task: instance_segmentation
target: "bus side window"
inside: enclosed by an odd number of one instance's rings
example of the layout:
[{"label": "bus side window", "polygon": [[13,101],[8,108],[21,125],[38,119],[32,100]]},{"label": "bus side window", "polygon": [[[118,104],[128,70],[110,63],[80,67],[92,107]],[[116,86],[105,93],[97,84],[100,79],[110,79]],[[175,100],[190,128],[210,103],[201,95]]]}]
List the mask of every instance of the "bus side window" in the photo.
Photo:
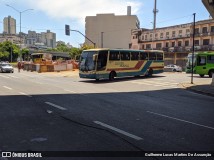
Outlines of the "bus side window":
[{"label": "bus side window", "polygon": [[213,63],[214,65],[214,56],[210,55],[207,57],[207,63]]},{"label": "bus side window", "polygon": [[149,60],[156,60],[156,53],[154,52],[149,52]]},{"label": "bus side window", "polygon": [[119,60],[120,60],[120,55],[119,51],[110,51],[109,60],[114,60],[112,61]]},{"label": "bus side window", "polygon": [[139,52],[131,52],[131,60],[138,60],[139,58]]},{"label": "bus side window", "polygon": [[121,60],[130,60],[130,52],[126,51],[122,51],[120,52],[121,58]]},{"label": "bus side window", "polygon": [[206,57],[204,56],[199,56],[198,59],[198,65],[201,66],[206,64]]},{"label": "bus side window", "polygon": [[156,53],[157,57],[157,60],[163,60],[163,53],[162,52],[158,52]]},{"label": "bus side window", "polygon": [[146,52],[140,52],[140,60],[148,60],[148,53]]}]

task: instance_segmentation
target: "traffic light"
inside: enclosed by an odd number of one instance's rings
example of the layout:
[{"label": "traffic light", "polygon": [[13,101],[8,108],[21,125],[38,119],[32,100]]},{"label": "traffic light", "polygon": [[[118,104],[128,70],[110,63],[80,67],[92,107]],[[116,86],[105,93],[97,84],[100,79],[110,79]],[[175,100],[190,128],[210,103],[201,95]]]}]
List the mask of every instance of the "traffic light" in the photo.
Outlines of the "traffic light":
[{"label": "traffic light", "polygon": [[70,36],[70,26],[69,25],[65,25],[65,35]]}]

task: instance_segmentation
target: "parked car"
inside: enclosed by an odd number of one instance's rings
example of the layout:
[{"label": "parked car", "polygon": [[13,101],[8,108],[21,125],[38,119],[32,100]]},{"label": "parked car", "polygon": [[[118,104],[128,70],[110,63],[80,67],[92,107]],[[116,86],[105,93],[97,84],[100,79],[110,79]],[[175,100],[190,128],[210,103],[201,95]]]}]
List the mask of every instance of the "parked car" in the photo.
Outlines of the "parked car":
[{"label": "parked car", "polygon": [[14,71],[13,66],[12,66],[8,63],[0,63],[0,72],[6,72],[13,73]]},{"label": "parked car", "polygon": [[174,72],[182,72],[182,67],[178,66],[179,65],[169,64],[171,65],[164,66],[164,71],[166,71],[171,72],[169,71]]}]

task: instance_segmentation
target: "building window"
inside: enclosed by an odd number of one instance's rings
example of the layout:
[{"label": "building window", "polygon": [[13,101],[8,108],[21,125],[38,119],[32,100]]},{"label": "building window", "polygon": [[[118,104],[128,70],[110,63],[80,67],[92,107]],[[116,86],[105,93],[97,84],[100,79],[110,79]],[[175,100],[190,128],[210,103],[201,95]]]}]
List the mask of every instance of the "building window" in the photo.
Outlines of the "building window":
[{"label": "building window", "polygon": [[209,45],[209,39],[204,39],[203,41],[203,45]]},{"label": "building window", "polygon": [[151,44],[146,44],[146,49],[151,49]]},{"label": "building window", "polygon": [[166,47],[169,47],[169,42],[166,42]]},{"label": "building window", "polygon": [[203,27],[202,29],[202,33],[207,33],[207,27]]},{"label": "building window", "polygon": [[196,28],[195,30],[195,34],[199,34],[199,28]]},{"label": "building window", "polygon": [[171,45],[173,47],[175,47],[175,42],[172,42]]},{"label": "building window", "polygon": [[172,31],[172,37],[175,37],[175,31]]},{"label": "building window", "polygon": [[162,49],[162,43],[157,43],[156,46],[156,48],[160,49],[161,47]]},{"label": "building window", "polygon": [[190,33],[190,29],[186,29],[186,34],[189,34]]},{"label": "building window", "polygon": [[211,32],[214,32],[214,26],[211,26]]},{"label": "building window", "polygon": [[156,33],[155,36],[155,38],[158,38],[158,33]]},{"label": "building window", "polygon": [[169,32],[166,32],[166,37],[169,38]]},{"label": "building window", "polygon": [[182,30],[179,30],[179,35],[182,35]]},{"label": "building window", "polygon": [[189,46],[189,41],[185,41],[185,46]]},{"label": "building window", "polygon": [[153,36],[153,34],[150,34],[150,38],[154,37]]},{"label": "building window", "polygon": [[182,45],[182,41],[178,41],[178,46],[181,47]]},{"label": "building window", "polygon": [[147,35],[145,35],[145,40],[147,40]]},{"label": "building window", "polygon": [[199,46],[199,40],[195,40],[194,42],[195,46]]},{"label": "building window", "polygon": [[160,36],[160,38],[163,38],[163,33],[161,33]]},{"label": "building window", "polygon": [[144,40],[144,35],[142,35],[142,40]]}]

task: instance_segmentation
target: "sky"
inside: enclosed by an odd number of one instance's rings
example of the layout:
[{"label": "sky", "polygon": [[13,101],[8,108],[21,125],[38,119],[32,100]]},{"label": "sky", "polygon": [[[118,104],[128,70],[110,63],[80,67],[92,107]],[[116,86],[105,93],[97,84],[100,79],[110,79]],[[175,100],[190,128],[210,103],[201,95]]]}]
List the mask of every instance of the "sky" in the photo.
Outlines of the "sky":
[{"label": "sky", "polygon": [[[58,42],[60,40],[70,44],[75,47],[80,47],[80,44],[84,43],[84,37],[80,34],[76,32],[71,32],[71,36],[66,36],[64,28],[66,24],[70,25],[70,28],[74,30],[78,30],[84,34],[85,34],[85,16],[96,16],[96,14],[107,13],[113,13],[116,15],[127,15],[127,6],[132,6],[132,15],[137,15],[140,22],[140,27],[145,28],[152,29],[153,25],[153,18],[154,0],[0,0],[0,33],[4,32],[3,31],[3,21],[4,17],[11,16],[16,19],[17,31],[19,33],[20,23],[20,15],[18,11],[22,12],[27,9],[34,9],[22,13],[21,29],[25,34],[29,30],[38,32],[37,33],[49,31],[56,33],[56,38]],[[157,7],[158,11],[157,16],[157,28],[164,27],[181,24],[190,23],[193,21],[193,13],[196,13],[196,21],[202,20],[209,19],[209,13],[204,6],[201,0],[157,0]],[[7,4],[15,8],[17,11],[5,5]]]}]

